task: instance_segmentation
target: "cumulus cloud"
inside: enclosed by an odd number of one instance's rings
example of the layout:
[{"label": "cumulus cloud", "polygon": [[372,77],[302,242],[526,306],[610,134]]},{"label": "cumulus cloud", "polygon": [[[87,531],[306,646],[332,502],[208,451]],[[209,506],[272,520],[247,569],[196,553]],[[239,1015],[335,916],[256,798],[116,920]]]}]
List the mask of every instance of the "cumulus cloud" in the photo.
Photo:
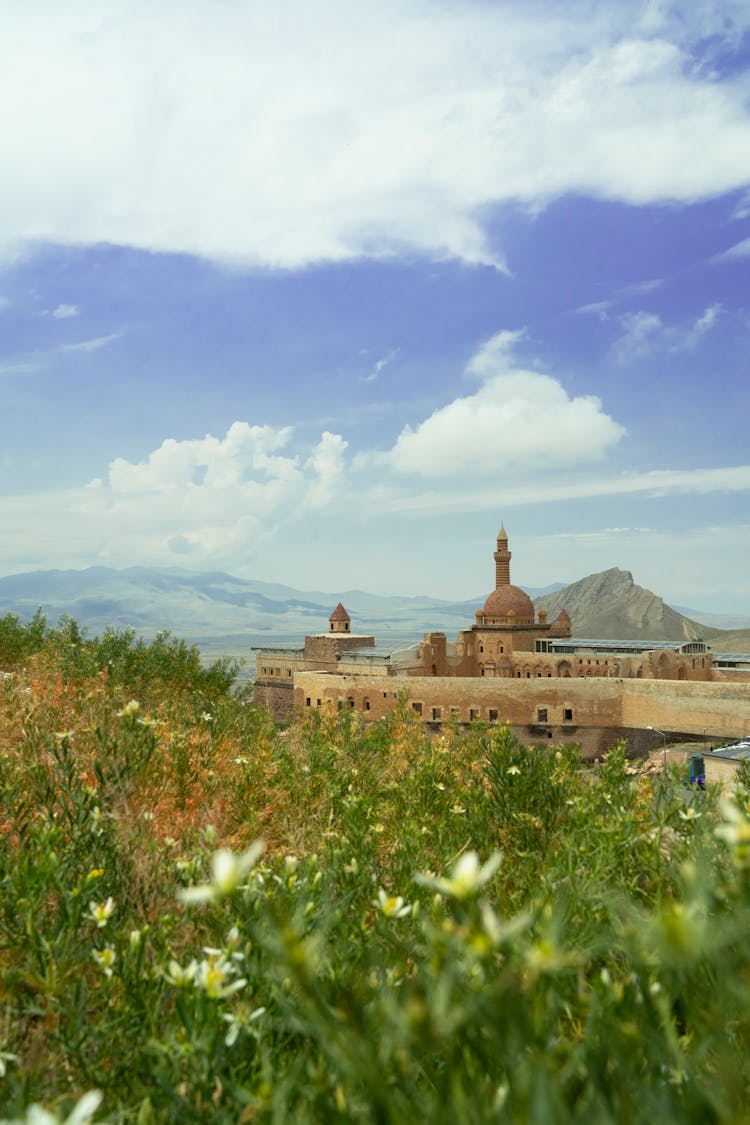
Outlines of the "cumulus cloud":
[{"label": "cumulus cloud", "polygon": [[80,310],[78,306],[70,304],[60,304],[53,310],[52,315],[53,319],[67,319],[76,317],[80,314]]},{"label": "cumulus cloud", "polygon": [[540,10],[536,4],[365,0],[355,5],[290,0],[281,8],[252,0],[217,5],[204,0],[147,4],[142,0],[109,0],[106,6],[75,0],[65,5],[19,4],[4,14],[4,33],[14,48],[0,75],[0,118],[4,158],[0,200],[6,244],[42,240],[81,244],[105,241],[156,250],[193,253],[224,261],[287,267],[409,250],[503,266],[501,255],[488,244],[482,217],[489,205],[506,201],[535,208],[568,191],[636,203],[699,200],[742,187],[750,180],[750,122],[746,80],[696,65],[696,46],[715,35],[732,50],[750,22],[745,4],[693,5],[677,14],[663,5],[578,2]]},{"label": "cumulus cloud", "polygon": [[278,429],[268,426],[251,426],[245,422],[237,421],[232,424],[222,440],[207,434],[203,439],[184,440],[166,439],[159,448],[151,452],[145,462],[134,463],[122,458],[115,459],[109,466],[109,484],[114,493],[174,491],[201,486],[208,490],[220,490],[252,483],[256,478],[281,480],[290,478],[299,471],[296,459],[277,455],[288,442],[291,432],[289,427]]},{"label": "cumulus cloud", "polygon": [[576,464],[598,459],[624,435],[624,428],[603,412],[600,400],[593,396],[570,397],[560,383],[551,376],[513,367],[511,348],[521,338],[522,332],[500,332],[484,344],[470,360],[466,373],[484,380],[477,393],[455,399],[415,427],[405,426],[386,460],[395,471],[430,477],[448,477],[470,473],[483,477],[512,470],[532,473],[541,468]]},{"label": "cumulus cloud", "polygon": [[322,509],[335,501],[344,480],[346,442],[340,435],[325,432],[304,456],[286,453],[292,437],[291,429],[235,421],[224,436],[165,441],[140,463],[118,458],[110,463],[106,485],[97,479],[78,495],[79,517],[98,515],[99,520],[136,526],[152,557],[167,552],[193,555],[201,566],[219,561],[223,566],[258,549],[258,545],[276,533],[279,527],[308,511]]}]

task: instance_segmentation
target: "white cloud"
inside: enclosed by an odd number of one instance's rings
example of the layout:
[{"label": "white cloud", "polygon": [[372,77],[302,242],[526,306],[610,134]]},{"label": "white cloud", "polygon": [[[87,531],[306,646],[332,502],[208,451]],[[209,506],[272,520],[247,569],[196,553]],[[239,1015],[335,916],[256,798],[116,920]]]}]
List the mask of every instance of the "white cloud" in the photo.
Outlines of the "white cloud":
[{"label": "white cloud", "polygon": [[712,261],[717,262],[730,261],[750,257],[750,237],[735,244],[731,247],[713,258]]},{"label": "white cloud", "polygon": [[32,374],[52,367],[59,358],[66,355],[86,354],[98,351],[108,346],[122,336],[122,332],[118,331],[106,335],[60,345],[52,349],[38,349],[0,364],[0,375],[25,374]]},{"label": "white cloud", "polygon": [[676,353],[693,350],[716,325],[723,311],[721,304],[717,303],[708,307],[693,322],[686,325],[667,324],[657,314],[641,311],[625,314],[618,319],[624,331],[613,345],[613,352],[620,362],[626,363],[660,350]]},{"label": "white cloud", "polygon": [[[452,0],[437,6],[427,0],[363,0],[355,5],[290,0],[281,8],[252,0],[234,2],[111,0],[105,6],[74,0],[65,5],[18,4],[3,14],[4,34],[14,47],[0,74],[0,119],[4,160],[0,205],[8,248],[26,239],[82,244],[106,241],[150,249],[196,253],[224,261],[288,267],[400,250],[504,264],[487,244],[482,217],[488,205],[504,201],[536,207],[570,191],[634,203],[703,199],[744,186],[750,179],[750,119],[745,76],[722,80],[691,65],[694,42],[730,27],[726,6],[691,5],[678,15],[659,6],[578,3],[544,8]],[[734,39],[749,22],[740,3],[731,12]]]},{"label": "white cloud", "polygon": [[372,369],[368,375],[363,378],[363,382],[368,383],[376,381],[382,372],[396,357],[401,349],[395,348],[375,362]]},{"label": "white cloud", "polygon": [[70,304],[59,304],[53,311],[51,315],[55,319],[66,319],[76,317],[80,314],[80,310],[78,306]]},{"label": "white cloud", "polygon": [[467,366],[467,374],[480,377],[484,383],[475,394],[455,399],[415,427],[405,427],[385,461],[395,471],[431,477],[454,477],[470,473],[476,478],[512,472],[528,474],[554,466],[571,465],[598,459],[622,437],[625,429],[602,411],[600,400],[593,396],[569,397],[562,385],[550,376],[512,367],[511,349],[523,332],[499,332],[479,349]]},{"label": "white cloud", "polygon": [[119,338],[123,334],[120,332],[115,332],[102,336],[88,339],[67,344],[60,345],[56,351],[60,353],[93,352],[105,347]]},{"label": "white cloud", "polygon": [[491,377],[510,369],[513,348],[524,339],[526,333],[524,328],[516,330],[502,330],[494,335],[481,346],[467,364],[466,374],[484,379]]},{"label": "white cloud", "polygon": [[414,512],[446,515],[457,512],[497,510],[500,500],[503,508],[559,503],[564,501],[640,495],[657,498],[679,495],[705,496],[715,493],[750,493],[750,464],[741,466],[685,470],[659,470],[597,476],[573,475],[559,482],[548,479],[522,482],[504,481],[502,485],[463,487],[405,494],[390,501],[393,512]]},{"label": "white cloud", "polygon": [[[642,498],[650,502],[681,496],[706,497],[727,494],[750,495],[750,465],[615,474],[603,464],[590,474],[573,460],[551,473],[537,473],[530,446],[524,447],[510,471],[453,473],[430,484],[390,470],[382,461],[352,458],[344,436],[326,431],[305,446],[288,427],[260,426],[237,420],[222,437],[165,440],[140,461],[116,458],[105,474],[78,488],[34,494],[0,495],[0,519],[5,532],[0,548],[0,565],[7,572],[50,566],[125,565],[170,565],[187,557],[195,568],[217,567],[241,574],[330,589],[341,583],[404,593],[425,582],[424,554],[418,554],[421,529],[430,528],[431,541],[445,540],[444,558],[429,577],[429,587],[450,590],[467,559],[460,540],[446,532],[451,516],[502,512],[586,500],[611,519],[619,497]],[[542,405],[542,432],[549,441],[545,412],[557,403],[558,428],[552,440],[580,446],[588,440],[588,425],[580,429],[575,403],[551,377],[520,372],[488,376],[477,393],[479,397],[501,377],[516,387],[530,415],[532,401]],[[659,515],[641,508],[642,527],[607,529],[605,540],[625,539],[631,545]],[[547,556],[538,584],[560,578],[561,555]],[[595,569],[590,543],[582,542],[576,564],[579,576]],[[588,421],[615,436],[619,428],[596,409]],[[389,527],[386,546],[373,542],[377,526]],[[635,566],[622,552],[607,565]]]},{"label": "white cloud", "polygon": [[210,492],[246,486],[250,488],[257,483],[255,478],[280,480],[289,479],[300,471],[296,459],[276,455],[288,443],[291,433],[289,428],[275,429],[269,426],[254,426],[238,421],[231,425],[224,440],[208,435],[202,439],[184,440],[166,439],[159,448],[153,451],[145,462],[133,463],[119,457],[109,465],[109,484],[114,493],[192,490],[199,486]]},{"label": "white cloud", "polygon": [[660,288],[663,283],[663,279],[649,279],[634,283],[623,287],[615,291],[610,298],[588,303],[573,310],[575,314],[595,314],[602,320],[606,320],[608,311],[622,301],[628,298],[648,293]]},{"label": "white cloud", "polygon": [[663,329],[663,323],[660,317],[656,314],[640,311],[632,313],[624,314],[620,319],[620,323],[624,331],[614,345],[614,350],[618,358],[623,361],[641,357],[651,351],[661,337]]}]

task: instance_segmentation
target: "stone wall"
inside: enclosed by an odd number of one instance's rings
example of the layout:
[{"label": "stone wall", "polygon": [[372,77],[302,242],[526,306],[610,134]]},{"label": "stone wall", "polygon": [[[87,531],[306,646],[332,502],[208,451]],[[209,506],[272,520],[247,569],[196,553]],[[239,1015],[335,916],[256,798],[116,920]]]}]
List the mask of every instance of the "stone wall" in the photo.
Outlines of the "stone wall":
[{"label": "stone wall", "polygon": [[304,659],[308,667],[310,663],[330,669],[336,668],[336,653],[358,648],[374,647],[375,640],[373,635],[330,633],[326,634],[309,635],[305,638]]},{"label": "stone wall", "polygon": [[281,721],[291,718],[294,712],[294,696],[293,685],[291,681],[287,684],[256,680],[253,687],[253,703],[257,706],[267,706],[277,721]]},{"label": "stone wall", "polygon": [[[464,723],[476,718],[489,722],[508,722],[515,727],[561,728],[564,732],[578,730],[575,741],[580,741],[580,729],[644,731],[651,726],[671,735],[734,738],[750,732],[750,684],[706,683],[661,680],[601,679],[509,679],[420,677],[332,676],[303,671],[295,677],[294,707],[345,705],[352,707],[368,719],[378,719],[395,708],[400,693],[406,688],[410,704],[427,724],[439,725],[452,720]],[[658,746],[662,736],[651,730],[644,737],[651,747]]]}]

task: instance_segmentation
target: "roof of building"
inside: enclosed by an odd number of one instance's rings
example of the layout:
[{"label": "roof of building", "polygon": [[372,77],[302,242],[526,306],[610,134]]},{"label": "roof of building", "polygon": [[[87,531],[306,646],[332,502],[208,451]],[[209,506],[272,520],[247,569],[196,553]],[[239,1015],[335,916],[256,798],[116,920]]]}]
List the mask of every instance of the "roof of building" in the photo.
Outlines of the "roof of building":
[{"label": "roof of building", "polygon": [[486,617],[507,617],[511,612],[519,619],[534,619],[535,612],[533,604],[528,595],[520,588],[511,584],[504,584],[499,586],[490,594],[485,603],[482,611]]},{"label": "roof of building", "polygon": [[743,739],[734,743],[713,751],[709,756],[735,760],[750,759],[750,739]]},{"label": "roof of building", "polygon": [[707,644],[700,641],[668,641],[599,638],[599,639],[571,637],[569,638],[555,638],[549,641],[550,651],[569,652],[580,650],[603,651],[635,654],[653,650],[660,650],[676,652],[688,651],[700,654],[709,652]]},{"label": "roof of building", "polygon": [[332,612],[329,618],[329,621],[350,621],[351,619],[348,613],[341,602],[339,602]]}]

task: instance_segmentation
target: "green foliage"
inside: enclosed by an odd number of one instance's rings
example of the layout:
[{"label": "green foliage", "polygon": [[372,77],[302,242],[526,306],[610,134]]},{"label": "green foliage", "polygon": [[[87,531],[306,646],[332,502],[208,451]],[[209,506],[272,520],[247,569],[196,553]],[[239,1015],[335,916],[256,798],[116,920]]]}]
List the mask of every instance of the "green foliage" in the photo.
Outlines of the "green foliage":
[{"label": "green foliage", "polygon": [[[750,823],[745,795],[720,809],[710,789],[686,804],[674,778],[651,787],[618,747],[596,768],[582,766],[576,747],[523,748],[508,729],[454,728],[429,739],[404,701],[386,721],[367,725],[355,714],[304,714],[284,731],[215,682],[212,711],[202,709],[209,690],[198,677],[200,696],[172,688],[197,675],[189,650],[168,638],[141,649],[132,635],[108,634],[94,645],[65,622],[43,644],[47,665],[0,683],[0,1097],[0,1118],[31,1122],[34,1102],[62,1121],[86,1091],[102,1091],[96,1120],[116,1123],[229,1122],[735,1122],[747,1118],[750,1016]],[[138,682],[150,698],[130,696]]]},{"label": "green foliage", "polygon": [[48,668],[53,667],[70,679],[82,680],[106,671],[113,685],[138,695],[161,690],[192,694],[197,708],[204,708],[228,693],[236,680],[240,664],[229,658],[221,658],[205,668],[197,648],[163,630],[151,641],[138,637],[134,629],[106,628],[101,637],[92,637],[71,618],[63,615],[52,629],[40,609],[25,625],[16,615],[9,614],[0,619],[0,669],[21,670],[34,655]]},{"label": "green foliage", "polygon": [[0,619],[0,669],[8,670],[24,665],[32,655],[40,651],[48,633],[45,615],[38,609],[30,622],[24,624],[17,615],[8,614]]}]

